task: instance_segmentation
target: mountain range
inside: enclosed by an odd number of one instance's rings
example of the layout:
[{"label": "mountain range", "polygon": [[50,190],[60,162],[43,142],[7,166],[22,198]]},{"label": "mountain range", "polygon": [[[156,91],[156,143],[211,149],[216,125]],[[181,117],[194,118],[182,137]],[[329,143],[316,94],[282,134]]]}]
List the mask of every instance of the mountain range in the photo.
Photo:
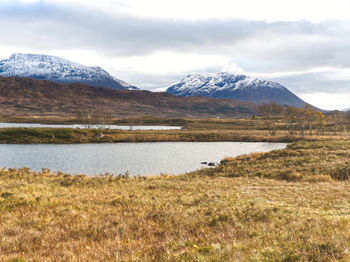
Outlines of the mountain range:
[{"label": "mountain range", "polygon": [[138,88],[112,76],[106,71],[99,67],[89,67],[55,56],[36,54],[13,54],[8,58],[0,61],[0,76],[8,77],[12,76],[23,77],[28,77],[39,80],[47,80],[65,84],[74,83],[81,83],[93,86],[99,86],[122,90],[138,90]]},{"label": "mountain range", "polygon": [[51,116],[70,117],[76,115],[79,108],[88,108],[96,112],[102,111],[114,117],[120,118],[131,117],[138,117],[148,115],[163,117],[187,117],[191,118],[224,117],[242,117],[256,114],[256,104],[245,102],[228,99],[219,99],[203,97],[179,97],[166,93],[156,93],[148,91],[142,91],[118,90],[110,88],[89,86],[84,84],[77,83],[71,84],[62,84],[44,80],[36,80],[31,78],[17,77],[0,77],[0,113],[4,116]]},{"label": "mountain range", "polygon": [[[47,80],[53,82],[34,82],[21,80],[14,78],[9,82],[12,86],[18,87],[18,82],[21,90],[26,94],[25,84],[31,85],[26,88],[47,86],[47,88],[59,88],[53,83],[68,84],[78,83],[89,85],[85,88],[90,94],[94,93],[88,88],[93,87],[103,87],[116,90],[139,90],[138,88],[112,76],[106,71],[99,67],[89,67],[55,56],[36,54],[13,54],[8,58],[0,61],[0,76],[6,77],[26,77],[38,80]],[[247,102],[256,104],[274,102],[278,104],[299,107],[303,107],[308,104],[279,83],[258,79],[243,75],[222,72],[220,73],[197,73],[189,74],[180,81],[173,84],[166,89],[166,93],[179,97],[205,97],[231,100],[236,107],[239,103]],[[154,93],[154,98],[153,100],[148,97],[152,94],[150,91],[147,96],[148,101],[153,101],[156,105],[159,104],[155,98],[170,98],[164,94]],[[207,106],[209,112],[213,103],[217,105],[221,103],[216,100],[202,100],[200,101],[207,101],[212,104]],[[128,96],[131,101],[137,101],[142,104],[137,94],[139,92],[133,92],[135,99],[130,96]],[[187,104],[190,101],[195,101],[195,99],[183,100],[187,111],[190,107],[198,113],[195,109]],[[102,99],[106,99],[103,94],[109,93],[105,91],[96,96]],[[244,113],[249,111],[253,112],[251,105],[246,105],[242,106],[250,109]],[[172,101],[180,101],[182,98],[176,99],[171,96]],[[43,96],[44,89],[39,89],[32,92],[40,91]],[[85,94],[75,91],[76,95],[83,96]],[[140,106],[132,102],[128,104],[138,107]],[[75,89],[76,85],[66,86]],[[169,109],[171,106],[163,105]],[[204,105],[199,106],[204,110]],[[20,94],[14,95],[18,98]],[[227,105],[227,101],[222,103]],[[3,78],[2,83],[6,82]],[[50,93],[51,89],[46,91]]]},{"label": "mountain range", "polygon": [[173,84],[167,88],[166,92],[179,96],[204,96],[214,98],[223,98],[258,103],[265,103],[274,102],[278,104],[299,107],[303,107],[308,104],[298,97],[281,84],[275,82],[262,80],[243,75],[239,75],[223,72],[219,73],[196,73],[188,75],[180,81]]}]

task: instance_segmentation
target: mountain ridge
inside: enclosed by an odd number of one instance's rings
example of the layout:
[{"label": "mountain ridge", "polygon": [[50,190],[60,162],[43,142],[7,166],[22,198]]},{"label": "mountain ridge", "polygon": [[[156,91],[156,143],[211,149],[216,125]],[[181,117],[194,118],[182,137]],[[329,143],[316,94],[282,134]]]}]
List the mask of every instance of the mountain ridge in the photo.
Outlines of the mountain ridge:
[{"label": "mountain ridge", "polygon": [[118,90],[102,87],[94,87],[79,83],[69,84],[62,84],[45,80],[36,80],[31,78],[17,77],[0,77],[0,114],[11,116],[59,116],[70,117],[75,115],[79,107],[90,108],[96,111],[101,110],[115,117],[138,117],[148,115],[163,117],[192,117],[196,118],[219,117],[245,117],[253,115],[257,113],[256,105],[252,103],[238,101],[226,99],[219,99],[203,97],[179,97],[166,93],[155,93],[148,91],[142,91]]},{"label": "mountain ridge", "polygon": [[258,103],[265,103],[274,102],[278,104],[299,107],[303,107],[308,104],[298,97],[281,84],[275,82],[253,78],[245,75],[234,74],[225,72],[221,72],[219,73],[193,73],[188,75],[181,80],[171,85],[167,88],[166,92],[179,96],[203,96],[215,98],[222,98],[233,99],[260,104]]},{"label": "mountain ridge", "polygon": [[28,77],[39,80],[47,80],[55,82],[68,84],[73,83],[81,83],[93,86],[101,86],[116,89],[130,89],[137,90],[137,88],[128,84],[122,80],[116,78],[112,76],[106,71],[100,67],[96,66],[88,67],[72,61],[55,56],[36,54],[24,54],[16,53],[6,59],[0,60],[0,76],[8,77],[12,76],[21,77]]}]

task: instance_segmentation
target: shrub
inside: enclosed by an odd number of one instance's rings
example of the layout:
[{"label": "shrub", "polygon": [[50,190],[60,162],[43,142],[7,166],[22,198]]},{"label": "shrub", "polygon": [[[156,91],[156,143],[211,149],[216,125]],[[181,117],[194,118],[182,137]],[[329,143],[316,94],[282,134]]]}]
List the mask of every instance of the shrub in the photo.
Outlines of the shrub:
[{"label": "shrub", "polygon": [[346,163],[336,166],[332,171],[331,169],[330,175],[333,179],[338,180],[344,181],[345,180],[349,180],[350,176],[350,162],[346,162]]}]

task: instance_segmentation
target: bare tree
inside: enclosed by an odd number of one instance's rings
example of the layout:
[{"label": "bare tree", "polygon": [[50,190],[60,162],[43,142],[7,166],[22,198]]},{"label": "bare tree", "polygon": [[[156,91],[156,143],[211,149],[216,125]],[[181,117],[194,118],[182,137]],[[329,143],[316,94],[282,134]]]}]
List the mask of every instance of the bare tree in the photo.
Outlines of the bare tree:
[{"label": "bare tree", "polygon": [[97,124],[99,125],[100,129],[104,129],[108,128],[108,127],[112,122],[112,115],[107,112],[101,107],[97,109],[95,116]]},{"label": "bare tree", "polygon": [[321,112],[317,112],[316,121],[318,129],[318,134],[319,136],[324,134],[324,129],[327,124],[325,118],[324,114]]},{"label": "bare tree", "polygon": [[296,111],[297,109],[297,121],[299,125],[300,133],[303,137],[304,135],[305,128],[307,121],[307,119],[305,113],[305,109],[301,108],[297,108]]},{"label": "bare tree", "polygon": [[259,105],[258,108],[259,111],[264,120],[267,127],[269,131],[270,135],[272,135],[273,136],[277,134],[276,128],[276,124],[283,110],[283,108],[275,103],[274,102],[270,102],[272,103],[266,104],[264,103]]},{"label": "bare tree", "polygon": [[85,106],[83,106],[79,105],[77,111],[77,116],[78,118],[82,123],[86,129],[90,129],[93,123],[95,116],[95,111],[93,108]]},{"label": "bare tree", "polygon": [[345,129],[345,133],[348,134],[347,130],[347,126],[348,128],[350,124],[350,111],[347,111],[345,114],[345,124],[344,122]]},{"label": "bare tree", "polygon": [[333,127],[334,135],[337,135],[339,131],[339,135],[342,136],[343,132],[346,132],[346,128],[345,124],[346,120],[346,114],[343,112],[341,112],[337,110],[332,112],[332,123]]},{"label": "bare tree", "polygon": [[313,134],[313,129],[314,125],[317,121],[318,114],[313,108],[309,107],[301,108],[289,107],[284,110],[284,115],[287,125],[289,134],[292,135],[294,134],[296,128],[298,127],[300,131],[300,134],[304,136],[305,132],[305,131],[308,127],[309,133],[311,137]]},{"label": "bare tree", "polygon": [[316,122],[317,118],[317,113],[313,108],[306,106],[304,110],[305,117],[309,130],[309,135],[312,136],[313,134],[313,124]]},{"label": "bare tree", "polygon": [[285,118],[287,125],[289,135],[294,135],[295,127],[295,126],[297,123],[297,112],[298,114],[297,108],[293,107],[289,107],[284,110],[283,114]]}]

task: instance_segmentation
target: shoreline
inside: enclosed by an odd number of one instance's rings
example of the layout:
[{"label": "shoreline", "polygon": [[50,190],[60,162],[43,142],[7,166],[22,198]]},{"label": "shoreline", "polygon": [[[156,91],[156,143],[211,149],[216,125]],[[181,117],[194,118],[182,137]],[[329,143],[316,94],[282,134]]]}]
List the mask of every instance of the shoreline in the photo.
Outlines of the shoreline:
[{"label": "shoreline", "polygon": [[267,131],[251,130],[161,130],[107,130],[85,129],[59,128],[0,128],[0,144],[75,144],[98,143],[117,143],[148,142],[278,142],[289,143],[302,140],[309,141],[316,141],[324,139],[326,137],[311,136],[290,136],[284,132],[280,132],[281,134],[274,136],[267,135]]}]

